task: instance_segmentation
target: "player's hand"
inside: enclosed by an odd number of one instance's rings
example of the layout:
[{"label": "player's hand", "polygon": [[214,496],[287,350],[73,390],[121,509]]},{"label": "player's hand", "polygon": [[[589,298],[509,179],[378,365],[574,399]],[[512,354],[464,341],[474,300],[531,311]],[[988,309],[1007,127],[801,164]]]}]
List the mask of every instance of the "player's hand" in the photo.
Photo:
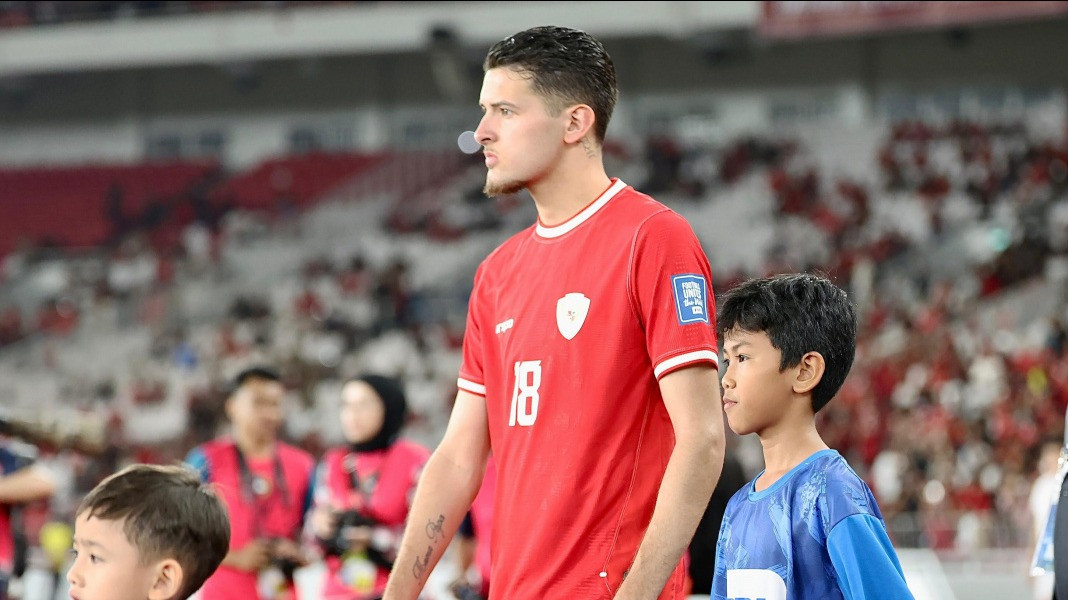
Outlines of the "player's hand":
[{"label": "player's hand", "polygon": [[232,552],[225,558],[228,565],[239,570],[250,572],[256,572],[261,570],[269,564],[271,558],[270,549],[266,541],[257,539],[250,542],[238,550]]}]

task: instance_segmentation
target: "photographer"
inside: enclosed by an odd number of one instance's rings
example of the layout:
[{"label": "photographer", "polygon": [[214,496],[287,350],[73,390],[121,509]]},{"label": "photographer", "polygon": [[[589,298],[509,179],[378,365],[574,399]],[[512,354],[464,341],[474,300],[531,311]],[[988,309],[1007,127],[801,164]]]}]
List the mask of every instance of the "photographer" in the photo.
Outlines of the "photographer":
[{"label": "photographer", "polygon": [[322,600],[368,600],[382,597],[418,477],[429,455],[427,449],[397,438],[407,416],[407,401],[398,381],[377,375],[365,375],[348,381],[342,389],[340,419],[347,445],[326,451],[317,470],[315,507],[311,516],[312,529],[323,551],[328,572],[321,595]]},{"label": "photographer", "polygon": [[8,586],[12,578],[21,576],[25,566],[26,539],[20,523],[20,507],[27,503],[48,498],[54,493],[54,483],[50,474],[36,463],[36,450],[31,446],[5,438],[0,438],[0,600],[8,599]]},{"label": "photographer", "polygon": [[296,597],[292,571],[307,562],[297,541],[310,503],[314,460],[309,453],[277,440],[284,417],[283,403],[285,391],[278,375],[270,369],[258,367],[243,371],[236,377],[231,393],[226,402],[226,413],[232,425],[232,436],[225,436],[194,448],[185,461],[200,472],[203,481],[215,483],[228,509],[231,526],[230,549],[216,573],[202,587],[202,600],[256,599],[267,600],[285,600]]}]

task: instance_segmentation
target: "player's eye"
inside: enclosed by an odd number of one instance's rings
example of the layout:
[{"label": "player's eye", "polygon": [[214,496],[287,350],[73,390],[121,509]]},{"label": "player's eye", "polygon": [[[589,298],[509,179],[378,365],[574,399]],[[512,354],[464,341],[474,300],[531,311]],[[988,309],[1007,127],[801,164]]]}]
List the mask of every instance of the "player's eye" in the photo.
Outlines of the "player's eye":
[{"label": "player's eye", "polygon": [[500,113],[504,116],[508,116],[514,113],[511,109],[502,107],[501,109],[500,107]]},{"label": "player's eye", "polygon": [[96,564],[100,562],[100,558],[97,555],[93,554],[89,554],[89,559],[92,564]]},{"label": "player's eye", "polygon": [[740,363],[741,362],[745,362],[745,359],[746,361],[748,357],[745,355],[740,355],[737,357],[737,361]]}]

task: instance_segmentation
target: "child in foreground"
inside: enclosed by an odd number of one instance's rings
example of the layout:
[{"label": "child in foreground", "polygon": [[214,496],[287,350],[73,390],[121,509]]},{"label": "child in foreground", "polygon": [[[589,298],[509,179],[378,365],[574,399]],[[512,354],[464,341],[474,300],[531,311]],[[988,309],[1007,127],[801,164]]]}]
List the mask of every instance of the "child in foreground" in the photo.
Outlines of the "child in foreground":
[{"label": "child in foreground", "polygon": [[67,575],[72,600],[184,600],[190,597],[216,569],[227,552],[230,533],[228,516],[224,505],[212,490],[203,484],[195,472],[185,467],[136,464],[117,472],[100,483],[83,499],[76,513],[73,547],[74,561]]},{"label": "child in foreground", "polygon": [[828,447],[815,428],[815,415],[837,393],[850,369],[855,355],[856,315],[846,293],[824,278],[804,273],[748,281],[727,292],[721,300],[717,323],[722,344],[722,399],[729,426],[738,435],[757,433],[763,448],[765,470],[733,496],[728,504],[718,538],[712,599],[821,600],[878,598],[882,600],[913,599],[872,491],[838,452]]}]

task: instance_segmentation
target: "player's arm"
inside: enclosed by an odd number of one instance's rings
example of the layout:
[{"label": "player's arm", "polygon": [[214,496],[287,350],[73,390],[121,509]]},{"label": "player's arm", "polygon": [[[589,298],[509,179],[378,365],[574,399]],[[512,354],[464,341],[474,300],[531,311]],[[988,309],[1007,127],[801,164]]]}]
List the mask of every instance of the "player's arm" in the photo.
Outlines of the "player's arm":
[{"label": "player's arm", "polygon": [[451,540],[478,491],[482,481],[489,450],[488,422],[484,397],[460,390],[458,395],[443,439],[431,456],[420,478],[399,551],[384,594],[384,600],[416,600],[431,572]]},{"label": "player's arm", "polygon": [[881,520],[869,514],[855,514],[842,520],[828,533],[827,540],[828,553],[837,574],[839,586],[846,600],[860,600],[877,598],[891,600],[912,600],[913,596],[906,585],[901,565]]},{"label": "player's arm", "polygon": [[725,448],[725,440],[717,370],[707,363],[678,370],[662,376],[659,385],[675,433],[676,443],[660,486],[654,511],[646,533],[639,547],[634,563],[615,596],[616,599],[648,600],[658,596],[691,540],[722,470]]},{"label": "player's arm", "polygon": [[0,476],[0,503],[7,504],[20,504],[50,497],[54,493],[55,485],[50,473],[44,468],[35,464],[20,469],[9,474]]}]

